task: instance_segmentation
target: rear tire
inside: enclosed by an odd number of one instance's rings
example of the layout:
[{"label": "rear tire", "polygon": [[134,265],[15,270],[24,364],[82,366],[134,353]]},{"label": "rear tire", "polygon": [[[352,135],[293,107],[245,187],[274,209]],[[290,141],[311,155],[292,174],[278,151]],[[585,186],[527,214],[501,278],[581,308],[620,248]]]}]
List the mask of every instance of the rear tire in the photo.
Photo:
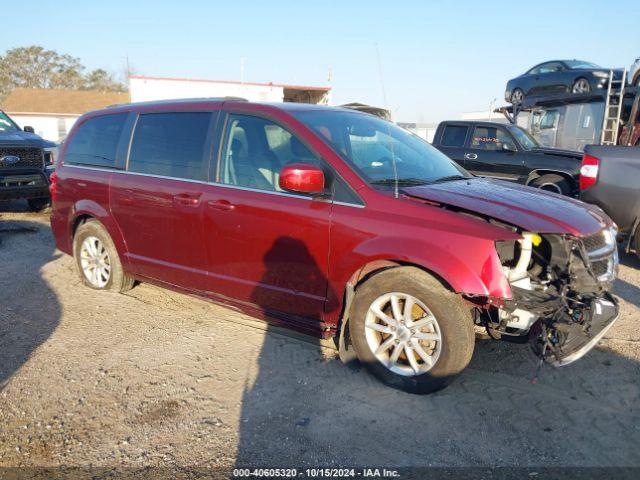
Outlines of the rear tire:
[{"label": "rear tire", "polygon": [[[450,383],[470,362],[474,348],[475,336],[470,310],[459,296],[448,290],[432,276],[416,267],[397,267],[378,273],[359,286],[352,304],[349,319],[349,334],[358,358],[371,373],[384,383],[392,387],[411,393],[421,394],[435,392]],[[384,304],[388,297],[390,303]]]},{"label": "rear tire", "polygon": [[32,212],[38,213],[46,211],[51,205],[50,199],[47,197],[42,198],[35,198],[27,200],[29,210]]},{"label": "rear tire", "polygon": [[573,190],[571,182],[566,178],[560,175],[554,174],[546,174],[539,177],[530,182],[529,185],[530,186],[555,193],[568,196],[572,194]]},{"label": "rear tire", "polygon": [[89,220],[78,227],[74,236],[73,245],[73,253],[80,277],[85,285],[93,289],[117,292],[124,292],[133,288],[134,280],[125,273],[114,244],[106,229],[97,220]]}]

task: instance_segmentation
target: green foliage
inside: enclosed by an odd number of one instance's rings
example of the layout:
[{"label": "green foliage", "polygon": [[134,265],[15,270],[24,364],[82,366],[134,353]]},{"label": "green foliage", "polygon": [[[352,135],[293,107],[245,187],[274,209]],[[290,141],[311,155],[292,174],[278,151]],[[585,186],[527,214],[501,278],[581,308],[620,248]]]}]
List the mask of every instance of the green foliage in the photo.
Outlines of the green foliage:
[{"label": "green foliage", "polygon": [[114,79],[112,75],[102,69],[96,69],[85,74],[85,67],[81,64],[79,59],[66,54],[60,54],[53,50],[47,50],[39,46],[31,46],[10,49],[0,56],[0,100],[14,89],[19,87],[32,88],[96,90],[111,91],[126,91],[126,86]]}]

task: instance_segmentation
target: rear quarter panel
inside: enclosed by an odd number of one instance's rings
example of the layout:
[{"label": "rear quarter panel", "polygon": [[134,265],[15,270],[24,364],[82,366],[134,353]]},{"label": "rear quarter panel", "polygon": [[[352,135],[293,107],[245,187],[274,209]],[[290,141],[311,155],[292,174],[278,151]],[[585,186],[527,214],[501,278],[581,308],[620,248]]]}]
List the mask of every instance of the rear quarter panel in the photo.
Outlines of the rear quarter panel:
[{"label": "rear quarter panel", "polygon": [[107,230],[120,254],[127,250],[119,230],[108,210],[109,200],[109,186],[112,173],[107,171],[82,167],[64,166],[57,170],[58,178],[58,197],[54,205],[51,217],[52,228],[58,248],[65,253],[72,254],[72,239],[77,220],[82,217],[87,216],[94,218],[103,224]]}]

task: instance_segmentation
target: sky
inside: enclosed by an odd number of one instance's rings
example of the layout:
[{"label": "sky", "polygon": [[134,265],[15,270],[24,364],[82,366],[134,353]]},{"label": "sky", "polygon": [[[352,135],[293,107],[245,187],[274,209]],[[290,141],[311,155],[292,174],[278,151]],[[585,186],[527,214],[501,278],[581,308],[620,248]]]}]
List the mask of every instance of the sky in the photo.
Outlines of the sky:
[{"label": "sky", "polygon": [[493,101],[503,104],[505,82],[544,60],[571,58],[592,61],[606,67],[628,67],[640,53],[640,1],[538,0],[533,2],[503,1],[406,1],[398,0],[288,1],[210,1],[116,0],[102,1],[32,0],[25,2],[5,1],[2,7],[3,26],[0,32],[0,54],[10,48],[36,44],[78,57],[87,68],[103,68],[121,76],[128,59],[131,70],[140,75],[232,80],[240,80],[240,59],[244,59],[244,81],[331,86],[333,104],[357,101],[389,108],[397,121],[434,123],[459,116],[461,112],[488,110]]}]

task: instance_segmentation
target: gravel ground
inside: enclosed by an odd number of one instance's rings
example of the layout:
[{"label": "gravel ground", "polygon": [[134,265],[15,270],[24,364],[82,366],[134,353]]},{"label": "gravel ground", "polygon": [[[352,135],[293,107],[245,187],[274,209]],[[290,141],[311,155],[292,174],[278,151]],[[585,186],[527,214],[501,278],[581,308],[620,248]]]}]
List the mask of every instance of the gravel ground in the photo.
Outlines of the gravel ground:
[{"label": "gravel ground", "polygon": [[311,339],[289,334],[223,307],[142,283],[125,295],[95,292],[81,285],[71,258],[56,251],[46,216],[22,212],[20,203],[0,206],[0,467],[31,466],[89,466],[107,470],[161,466],[186,471],[200,467],[218,472],[237,466],[521,466],[640,466],[640,334],[638,328],[640,297],[640,261],[625,255],[615,290],[622,303],[621,319],[596,349],[578,363],[560,369],[544,368],[537,384],[530,383],[536,363],[527,346],[478,339],[472,364],[449,388],[430,396],[414,396],[384,387],[357,366],[342,365],[332,350]]}]

